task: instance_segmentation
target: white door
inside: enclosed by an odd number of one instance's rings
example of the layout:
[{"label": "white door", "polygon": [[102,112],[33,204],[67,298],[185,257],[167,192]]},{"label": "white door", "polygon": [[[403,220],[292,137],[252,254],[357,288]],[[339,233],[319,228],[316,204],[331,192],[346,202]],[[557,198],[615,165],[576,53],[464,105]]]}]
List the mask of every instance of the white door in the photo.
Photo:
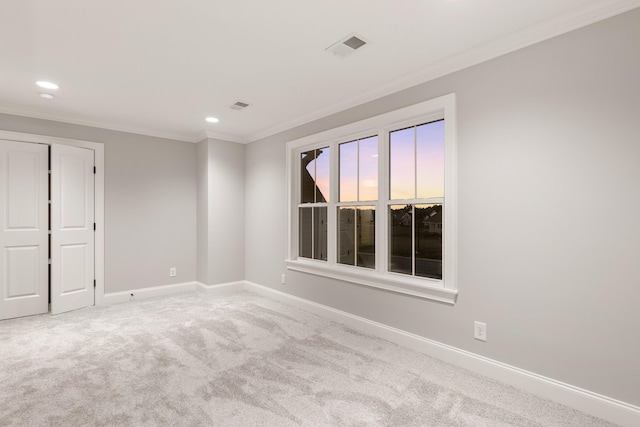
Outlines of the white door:
[{"label": "white door", "polygon": [[0,320],[48,312],[48,147],[44,145],[0,140]]},{"label": "white door", "polygon": [[92,150],[63,145],[52,144],[51,151],[51,313],[55,314],[94,305],[95,290],[94,283],[94,154]]}]

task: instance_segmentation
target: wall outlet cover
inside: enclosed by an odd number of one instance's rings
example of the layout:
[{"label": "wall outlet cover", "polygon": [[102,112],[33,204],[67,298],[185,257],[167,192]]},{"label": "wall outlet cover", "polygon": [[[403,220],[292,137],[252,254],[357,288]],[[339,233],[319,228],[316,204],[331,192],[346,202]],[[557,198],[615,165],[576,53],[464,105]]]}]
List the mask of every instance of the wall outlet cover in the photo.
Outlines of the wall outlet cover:
[{"label": "wall outlet cover", "polygon": [[486,323],[475,321],[474,324],[474,338],[478,340],[486,342],[487,338],[487,327]]}]

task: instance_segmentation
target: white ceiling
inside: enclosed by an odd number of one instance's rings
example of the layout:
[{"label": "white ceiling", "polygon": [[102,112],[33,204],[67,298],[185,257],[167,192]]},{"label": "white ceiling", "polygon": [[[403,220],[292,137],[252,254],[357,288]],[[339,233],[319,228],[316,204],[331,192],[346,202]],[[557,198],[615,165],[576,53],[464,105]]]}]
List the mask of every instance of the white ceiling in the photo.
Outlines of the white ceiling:
[{"label": "white ceiling", "polygon": [[[238,142],[249,142],[513,50],[639,6],[640,0],[281,0],[187,0],[0,0],[0,112],[31,116],[197,142],[207,135]],[[337,58],[324,49],[354,31],[371,43],[347,58]],[[35,80],[49,80],[61,85],[54,100],[41,99]],[[243,111],[233,111],[228,106],[239,100],[252,105]],[[221,122],[212,125],[203,121],[206,116],[217,116]]]}]

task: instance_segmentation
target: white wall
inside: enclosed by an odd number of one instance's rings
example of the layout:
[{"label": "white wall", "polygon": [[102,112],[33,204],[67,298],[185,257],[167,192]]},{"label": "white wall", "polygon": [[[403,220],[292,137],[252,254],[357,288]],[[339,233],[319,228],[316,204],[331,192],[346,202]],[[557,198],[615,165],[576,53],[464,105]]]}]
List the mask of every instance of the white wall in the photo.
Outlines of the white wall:
[{"label": "white wall", "polygon": [[[633,11],[499,58],[248,145],[246,155],[246,241],[246,279],[429,338],[636,405],[640,405],[640,341],[638,333],[640,322],[640,263],[638,259],[640,196],[640,83],[640,59],[637,43],[640,38],[640,10]],[[285,145],[287,141],[453,92],[457,93],[459,149],[459,298],[455,307],[295,272],[287,272],[287,286],[279,285],[284,268],[286,229]],[[473,320],[488,322],[488,340],[485,344],[473,339]]]},{"label": "white wall", "polygon": [[[0,129],[12,131],[91,141],[105,143],[105,289],[107,293],[192,281],[196,280],[196,145],[183,142],[37,119],[0,114]],[[174,278],[169,277],[169,267],[176,267],[178,275]]]}]

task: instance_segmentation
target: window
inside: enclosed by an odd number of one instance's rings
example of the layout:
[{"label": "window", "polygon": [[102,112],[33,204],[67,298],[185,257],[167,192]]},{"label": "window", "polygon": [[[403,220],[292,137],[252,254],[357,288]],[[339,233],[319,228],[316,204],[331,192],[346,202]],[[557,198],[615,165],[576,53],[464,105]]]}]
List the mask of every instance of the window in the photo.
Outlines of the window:
[{"label": "window", "polygon": [[299,256],[319,260],[327,260],[327,203],[330,199],[329,183],[330,179],[329,174],[330,168],[329,159],[330,147],[325,147],[308,151],[302,153],[300,159],[301,172],[300,177],[299,234]]},{"label": "window", "polygon": [[399,273],[436,279],[442,279],[442,213],[444,197],[444,150],[445,146],[444,119],[392,131],[389,135],[390,193],[389,208],[389,271]]},{"label": "window", "polygon": [[376,206],[370,203],[378,201],[378,135],[373,135],[365,138],[339,144],[339,203],[337,203],[338,232],[337,236],[338,254],[337,263],[356,266],[367,268],[375,268],[375,220]]},{"label": "window", "polygon": [[455,122],[455,98],[452,94],[287,143],[287,167],[289,187],[289,235],[287,268],[291,269],[450,303],[454,303],[457,295],[456,285]]}]

